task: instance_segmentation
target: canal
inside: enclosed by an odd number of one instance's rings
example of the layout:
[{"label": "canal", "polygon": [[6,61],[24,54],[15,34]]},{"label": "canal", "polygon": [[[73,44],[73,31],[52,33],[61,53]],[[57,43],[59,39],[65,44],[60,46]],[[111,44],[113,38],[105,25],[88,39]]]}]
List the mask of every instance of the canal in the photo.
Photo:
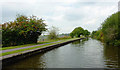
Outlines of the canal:
[{"label": "canal", "polygon": [[119,67],[118,60],[119,60],[118,57],[118,47],[108,46],[104,46],[100,41],[93,39],[90,38],[86,40],[80,40],[63,46],[52,50],[47,52],[41,53],[37,55],[24,59],[8,66],[4,67],[5,68],[117,68]]}]

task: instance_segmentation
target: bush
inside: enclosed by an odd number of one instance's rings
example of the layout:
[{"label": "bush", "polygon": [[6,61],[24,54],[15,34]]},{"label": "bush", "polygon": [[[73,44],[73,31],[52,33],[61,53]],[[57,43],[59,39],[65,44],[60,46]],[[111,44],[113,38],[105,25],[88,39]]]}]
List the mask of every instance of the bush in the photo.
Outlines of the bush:
[{"label": "bush", "polygon": [[27,17],[22,15],[18,15],[16,19],[17,20],[15,20],[12,22],[7,22],[3,24],[2,25],[2,45],[3,47],[8,46],[20,45],[24,44],[33,43],[37,43],[37,40],[38,36],[42,34],[42,32],[48,30],[44,27],[46,27],[46,24],[42,22],[45,20],[39,19],[35,16],[33,16]]},{"label": "bush", "polygon": [[118,26],[119,26],[120,22],[119,24],[118,19],[119,21],[118,16],[119,13],[114,13],[116,14],[113,14],[104,21],[102,25],[102,31],[104,35],[104,39],[103,39],[105,43],[114,45],[116,43],[114,42],[118,42],[116,41],[120,39],[118,38],[119,36],[119,30],[120,30]]},{"label": "bush", "polygon": [[113,45],[118,46],[120,45],[120,27],[119,29],[120,25],[120,20],[119,22],[120,18],[120,12],[116,12],[118,13],[113,14],[105,20],[102,24],[101,30],[100,28],[98,31],[93,31],[92,33],[92,37],[103,41],[104,42],[109,45]]},{"label": "bush", "polygon": [[116,40],[114,46],[120,46],[120,40]]}]

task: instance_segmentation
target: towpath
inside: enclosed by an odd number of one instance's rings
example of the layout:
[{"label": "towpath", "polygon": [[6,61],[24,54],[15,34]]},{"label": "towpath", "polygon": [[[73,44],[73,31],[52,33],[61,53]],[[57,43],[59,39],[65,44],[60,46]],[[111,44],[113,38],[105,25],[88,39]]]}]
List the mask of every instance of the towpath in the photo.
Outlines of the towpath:
[{"label": "towpath", "polygon": [[25,49],[33,47],[40,46],[53,43],[59,42],[61,41],[55,41],[57,42],[53,42],[41,44],[29,46],[17,48],[11,49],[1,50],[0,53],[3,53],[13,51],[18,50]]}]

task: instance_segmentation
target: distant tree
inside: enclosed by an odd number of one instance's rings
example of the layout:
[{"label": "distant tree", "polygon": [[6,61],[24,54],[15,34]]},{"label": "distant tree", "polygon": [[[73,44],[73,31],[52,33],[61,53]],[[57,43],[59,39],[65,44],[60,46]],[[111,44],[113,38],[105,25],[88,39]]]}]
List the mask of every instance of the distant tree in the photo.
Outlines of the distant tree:
[{"label": "distant tree", "polygon": [[90,35],[90,32],[88,30],[84,30],[84,34],[86,37]]},{"label": "distant tree", "polygon": [[73,39],[74,35],[71,31],[70,35]]},{"label": "distant tree", "polygon": [[57,37],[58,39],[59,29],[53,26],[49,29],[51,30],[48,30],[48,39],[57,39]]},{"label": "distant tree", "polygon": [[82,35],[86,36],[90,34],[91,33],[87,30],[85,30],[81,27],[78,27],[74,29],[70,34],[70,35],[72,38],[75,37],[80,37],[80,35]]},{"label": "distant tree", "polygon": [[92,31],[91,37],[94,38],[95,34],[97,31]]}]

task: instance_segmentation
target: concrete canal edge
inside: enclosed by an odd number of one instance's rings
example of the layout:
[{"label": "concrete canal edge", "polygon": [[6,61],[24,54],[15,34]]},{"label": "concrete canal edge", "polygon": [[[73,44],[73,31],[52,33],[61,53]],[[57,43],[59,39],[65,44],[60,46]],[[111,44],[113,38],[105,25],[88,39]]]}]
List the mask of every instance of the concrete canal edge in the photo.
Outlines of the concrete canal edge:
[{"label": "concrete canal edge", "polygon": [[40,53],[48,51],[61,46],[65,45],[69,43],[83,39],[85,38],[80,38],[78,39],[72,40],[64,42],[57,44],[52,45],[39,48],[25,51],[24,50],[21,54],[17,53],[5,56],[2,56],[2,58],[0,60],[1,61],[3,66],[5,66],[11,64],[12,64],[25,58],[28,57],[36,55]]}]

